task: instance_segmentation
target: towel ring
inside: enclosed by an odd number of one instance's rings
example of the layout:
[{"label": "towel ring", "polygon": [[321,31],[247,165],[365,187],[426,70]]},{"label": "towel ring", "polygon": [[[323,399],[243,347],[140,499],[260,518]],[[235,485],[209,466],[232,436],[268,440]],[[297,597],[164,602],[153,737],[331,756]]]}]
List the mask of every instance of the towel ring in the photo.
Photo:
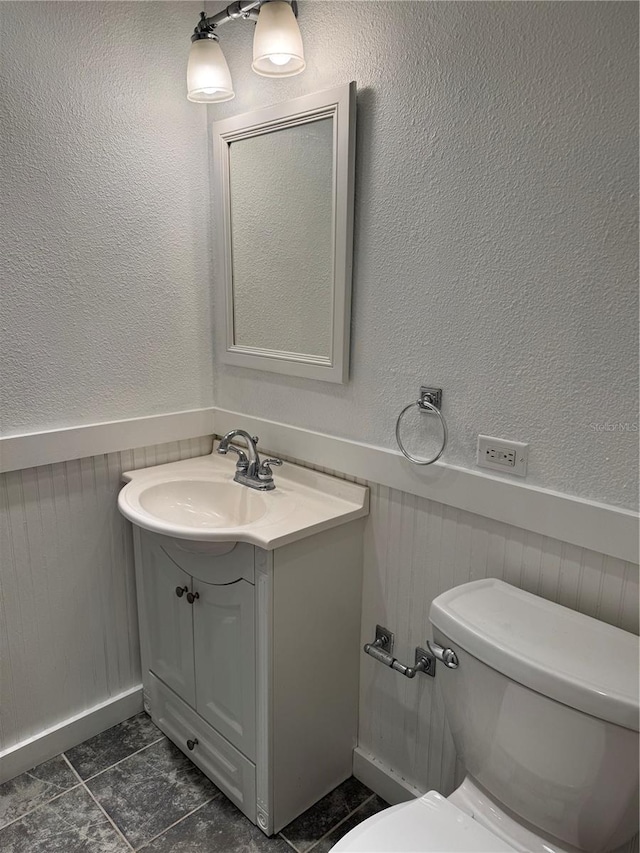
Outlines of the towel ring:
[{"label": "towel ring", "polygon": [[[438,460],[442,455],[446,447],[448,438],[448,432],[445,420],[439,408],[427,398],[431,395],[421,391],[421,397],[416,401],[409,404],[403,408],[397,418],[395,431],[397,444],[405,457],[415,464],[423,466],[432,464]],[[414,406],[416,405],[421,413],[435,413],[439,418],[442,426],[443,434],[443,440],[441,448],[436,455],[429,459],[423,460],[415,457],[408,453],[403,444],[400,435],[400,427],[401,421],[406,412]]]}]

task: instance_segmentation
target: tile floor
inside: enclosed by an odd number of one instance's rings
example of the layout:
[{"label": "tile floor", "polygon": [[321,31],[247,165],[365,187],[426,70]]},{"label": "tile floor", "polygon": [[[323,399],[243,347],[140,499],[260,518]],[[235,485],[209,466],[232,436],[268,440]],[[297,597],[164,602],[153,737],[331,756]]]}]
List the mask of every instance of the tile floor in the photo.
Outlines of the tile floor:
[{"label": "tile floor", "polygon": [[4,853],[121,853],[138,849],[150,853],[292,853],[325,853],[351,828],[387,804],[356,779],[349,779],[282,830],[278,835],[267,839],[157,728],[143,712],[0,786],[0,850]]}]

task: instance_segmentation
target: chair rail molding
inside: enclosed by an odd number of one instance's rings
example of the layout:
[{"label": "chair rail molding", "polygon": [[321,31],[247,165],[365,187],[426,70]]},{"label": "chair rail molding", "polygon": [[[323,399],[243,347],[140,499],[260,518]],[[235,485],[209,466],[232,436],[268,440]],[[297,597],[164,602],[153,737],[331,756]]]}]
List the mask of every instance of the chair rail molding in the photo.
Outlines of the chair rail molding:
[{"label": "chair rail molding", "polygon": [[197,409],[140,417],[12,435],[0,438],[0,473],[120,451],[195,438],[213,433],[213,408]]},{"label": "chair rail molding", "polygon": [[415,468],[397,451],[371,445],[216,407],[211,407],[9,436],[0,438],[0,473],[77,459],[139,447],[215,434],[220,435],[239,425],[261,435],[261,445],[272,452],[300,462],[324,467],[335,473],[386,486],[627,561],[638,563],[640,551],[638,538],[640,513],[524,483],[512,482],[500,477],[438,461],[427,470]]},{"label": "chair rail molding", "polygon": [[232,428],[240,426],[253,434],[259,434],[262,447],[273,453],[300,462],[324,467],[334,472],[392,488],[588,549],[634,563],[639,561],[638,535],[640,515],[632,511],[523,483],[510,482],[500,477],[438,461],[427,470],[414,467],[399,452],[214,407],[215,432],[220,435]]}]

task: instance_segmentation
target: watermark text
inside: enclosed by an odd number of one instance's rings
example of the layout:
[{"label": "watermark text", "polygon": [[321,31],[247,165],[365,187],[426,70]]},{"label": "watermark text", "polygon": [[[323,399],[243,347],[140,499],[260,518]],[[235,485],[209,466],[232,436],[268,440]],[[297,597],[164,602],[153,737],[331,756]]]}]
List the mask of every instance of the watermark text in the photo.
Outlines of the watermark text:
[{"label": "watermark text", "polygon": [[596,422],[588,424],[590,429],[597,432],[630,432],[637,433],[639,428],[638,423],[632,422],[605,422],[595,423]]}]

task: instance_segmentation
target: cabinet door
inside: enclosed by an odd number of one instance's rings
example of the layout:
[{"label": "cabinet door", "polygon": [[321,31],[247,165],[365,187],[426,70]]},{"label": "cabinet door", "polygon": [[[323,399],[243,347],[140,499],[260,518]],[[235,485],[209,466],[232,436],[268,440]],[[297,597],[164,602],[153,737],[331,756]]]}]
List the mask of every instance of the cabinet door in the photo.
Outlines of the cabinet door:
[{"label": "cabinet door", "polygon": [[195,687],[193,653],[192,605],[187,600],[186,591],[178,597],[177,588],[191,590],[191,578],[174,563],[157,543],[150,541],[143,551],[143,577],[144,599],[147,624],[150,670],[188,703],[193,706],[195,702]]},{"label": "cabinet door", "polygon": [[226,585],[196,584],[199,596],[194,605],[194,642],[196,673],[196,709],[201,716],[251,760],[255,760],[255,639],[254,616],[254,587],[244,579]]}]

